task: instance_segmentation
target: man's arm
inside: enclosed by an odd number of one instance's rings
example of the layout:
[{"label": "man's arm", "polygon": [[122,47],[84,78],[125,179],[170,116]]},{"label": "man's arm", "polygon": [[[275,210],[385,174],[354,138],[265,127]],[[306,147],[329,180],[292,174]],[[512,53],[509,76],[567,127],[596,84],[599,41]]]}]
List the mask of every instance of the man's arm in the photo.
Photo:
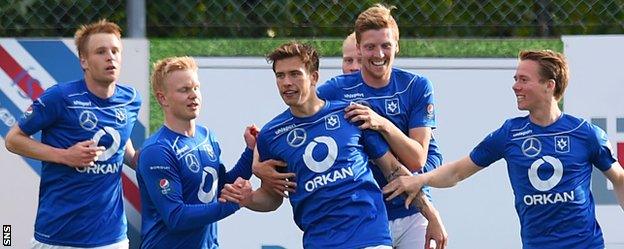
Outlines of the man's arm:
[{"label": "man's arm", "polygon": [[230,184],[226,184],[222,190],[219,199],[220,202],[224,202],[228,201],[239,204],[239,205],[258,212],[268,212],[276,210],[283,202],[283,197],[280,195],[274,192],[272,188],[264,184],[262,184],[260,188],[254,191],[250,195],[245,192],[246,184],[250,182],[242,183],[237,180],[237,182]]},{"label": "man's arm", "polygon": [[409,130],[409,137],[405,134],[389,120],[381,116],[368,107],[360,104],[351,104],[345,109],[346,113],[345,117],[352,122],[362,122],[359,129],[371,129],[377,131],[382,135],[389,145],[394,155],[412,172],[420,171],[427,161],[429,142],[431,138],[431,127],[423,127],[413,128]]},{"label": "man's arm", "polygon": [[53,147],[35,140],[22,131],[18,125],[14,125],[10,130],[6,136],[5,145],[8,150],[16,154],[42,161],[51,162],[66,165],[72,167],[86,167],[92,165],[97,158],[105,149],[104,147],[96,147],[93,140],[87,140],[77,143],[71,147],[66,149],[58,148]]},{"label": "man's arm", "polygon": [[135,149],[131,140],[132,139],[128,139],[125,147],[124,158],[124,163],[134,170],[136,170],[137,162],[139,153]]},{"label": "man's arm", "polygon": [[[421,212],[422,214],[429,222],[426,233],[426,244],[429,245],[431,239],[436,241],[437,248],[445,248],[447,240],[447,234],[438,212],[430,202],[423,192],[419,190],[412,198],[414,204]],[[386,179],[390,182],[400,176],[407,177],[411,176],[411,174],[390,152],[386,152],[382,157],[374,160],[375,164],[380,168]],[[408,208],[412,201],[407,202],[407,198],[405,207]]]},{"label": "man's arm", "polygon": [[389,200],[395,198],[403,193],[407,193],[406,205],[409,205],[418,195],[423,185],[439,188],[446,188],[454,186],[459,182],[469,177],[483,168],[475,164],[469,156],[468,156],[461,159],[444,165],[433,171],[418,175],[412,176],[400,177],[390,182],[383,189],[384,194],[391,194],[385,199]]},{"label": "man's arm", "polygon": [[610,180],[614,187],[614,191],[617,198],[620,206],[624,211],[624,170],[621,165],[617,162],[614,162],[609,170],[603,172],[604,175]]}]

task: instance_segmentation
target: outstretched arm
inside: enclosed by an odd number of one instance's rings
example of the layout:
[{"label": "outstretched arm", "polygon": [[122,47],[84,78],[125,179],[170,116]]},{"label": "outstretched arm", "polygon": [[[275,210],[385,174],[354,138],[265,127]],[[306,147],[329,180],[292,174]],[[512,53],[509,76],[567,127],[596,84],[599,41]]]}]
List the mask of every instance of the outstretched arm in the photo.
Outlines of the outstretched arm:
[{"label": "outstretched arm", "polygon": [[624,170],[621,165],[617,162],[613,163],[610,169],[602,173],[610,180],[614,187],[614,191],[617,198],[620,206],[624,211]]},{"label": "outstretched arm", "polygon": [[407,193],[406,205],[410,204],[418,194],[423,186],[426,185],[438,188],[447,188],[453,186],[477,172],[483,168],[476,165],[469,156],[461,159],[444,165],[433,171],[414,176],[400,177],[390,182],[383,189],[384,194],[390,194],[387,198],[389,200],[394,198],[404,193]]},{"label": "outstretched arm", "polygon": [[232,184],[226,184],[222,190],[219,200],[220,202],[224,203],[228,201],[236,203],[249,209],[260,212],[268,212],[276,210],[283,202],[283,197],[273,191],[270,187],[263,185],[257,190],[250,192],[246,191],[246,188],[250,181],[242,182],[238,180]]}]

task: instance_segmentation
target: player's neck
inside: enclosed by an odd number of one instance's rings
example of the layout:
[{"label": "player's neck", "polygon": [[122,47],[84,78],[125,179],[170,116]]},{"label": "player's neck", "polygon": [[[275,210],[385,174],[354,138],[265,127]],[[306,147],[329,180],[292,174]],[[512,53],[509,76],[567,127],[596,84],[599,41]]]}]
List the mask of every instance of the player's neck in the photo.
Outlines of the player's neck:
[{"label": "player's neck", "polygon": [[193,137],[195,132],[195,119],[189,120],[181,120],[172,118],[168,118],[166,117],[164,121],[164,125],[171,130],[175,132],[183,135],[189,137]]},{"label": "player's neck", "polygon": [[530,119],[533,123],[543,127],[549,126],[555,122],[561,117],[562,113],[556,102],[550,104],[548,107],[536,110],[530,111],[529,116]]},{"label": "player's neck", "polygon": [[97,81],[90,77],[85,77],[85,80],[87,88],[91,93],[102,99],[107,99],[113,96],[115,89],[116,85],[115,82],[101,82]]},{"label": "player's neck", "polygon": [[325,105],[325,101],[317,97],[314,97],[314,98],[306,102],[301,105],[294,106],[290,106],[290,110],[292,114],[296,117],[303,118],[311,116],[315,114]]},{"label": "player's neck", "polygon": [[381,88],[386,86],[389,84],[390,80],[391,71],[381,77],[377,77],[365,69],[364,68],[361,72],[362,76],[363,79],[365,84],[373,88]]}]

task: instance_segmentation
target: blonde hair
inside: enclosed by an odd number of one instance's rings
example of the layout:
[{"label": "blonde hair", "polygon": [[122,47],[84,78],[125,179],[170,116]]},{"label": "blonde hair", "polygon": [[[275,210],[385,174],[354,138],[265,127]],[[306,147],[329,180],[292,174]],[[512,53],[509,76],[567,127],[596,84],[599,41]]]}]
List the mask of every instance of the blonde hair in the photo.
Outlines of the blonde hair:
[{"label": "blonde hair", "polygon": [[531,60],[536,62],[540,65],[539,73],[542,82],[551,79],[555,80],[555,85],[554,96],[556,100],[560,100],[562,98],[569,81],[569,69],[567,61],[563,54],[549,50],[526,50],[520,52],[518,56],[519,60]]},{"label": "blonde hair", "polygon": [[355,25],[356,40],[359,45],[362,33],[369,30],[376,30],[380,29],[389,28],[393,31],[393,37],[398,43],[399,39],[399,31],[398,26],[395,20],[391,14],[391,10],[397,8],[393,6],[388,7],[379,3],[378,3],[359,14],[356,20]]},{"label": "blonde hair", "polygon": [[90,36],[95,34],[102,33],[114,34],[117,38],[121,39],[121,28],[117,24],[110,22],[105,19],[98,20],[99,21],[85,25],[81,25],[78,29],[74,34],[75,42],[80,58],[81,58],[88,53],[87,48]]},{"label": "blonde hair", "polygon": [[349,43],[352,42],[356,43],[356,37],[355,32],[353,32],[347,36],[343,42],[342,47],[343,52]]},{"label": "blonde hair", "polygon": [[153,71],[151,77],[151,85],[154,97],[158,91],[165,90],[165,86],[164,82],[165,78],[173,72],[181,70],[189,70],[197,72],[198,68],[196,63],[193,58],[186,56],[182,57],[171,57],[163,59],[158,61],[153,64]]}]

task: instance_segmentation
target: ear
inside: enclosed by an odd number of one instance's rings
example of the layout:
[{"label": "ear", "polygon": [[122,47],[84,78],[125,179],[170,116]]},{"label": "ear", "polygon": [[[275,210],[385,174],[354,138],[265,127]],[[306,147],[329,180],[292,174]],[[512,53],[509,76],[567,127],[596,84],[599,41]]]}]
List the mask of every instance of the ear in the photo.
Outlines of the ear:
[{"label": "ear", "polygon": [[397,42],[396,40],[396,48],[395,55],[399,54],[400,49],[399,44],[398,40]]},{"label": "ear", "polygon": [[85,69],[88,68],[88,63],[86,59],[87,58],[81,57],[79,58],[81,67],[83,70],[87,70]]},{"label": "ear", "polygon": [[311,73],[311,82],[312,86],[316,86],[316,85],[318,82],[319,77],[319,73],[318,70],[316,71]]},{"label": "ear", "polygon": [[155,95],[155,97],[158,102],[161,106],[161,107],[165,107],[168,106],[167,102],[166,97],[163,92],[159,91],[157,91]]}]

